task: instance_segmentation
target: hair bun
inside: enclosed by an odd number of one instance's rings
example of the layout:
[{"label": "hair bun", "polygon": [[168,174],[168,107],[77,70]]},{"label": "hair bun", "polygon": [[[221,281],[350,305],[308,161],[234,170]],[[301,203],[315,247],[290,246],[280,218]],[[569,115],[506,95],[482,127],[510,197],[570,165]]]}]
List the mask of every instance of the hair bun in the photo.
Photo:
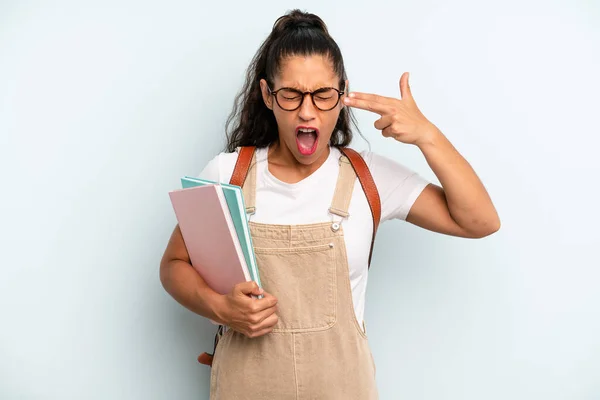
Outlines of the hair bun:
[{"label": "hair bun", "polygon": [[297,9],[295,9],[280,17],[275,23],[273,27],[273,31],[279,33],[290,30],[305,29],[318,29],[328,34],[327,26],[321,18],[314,14],[303,12]]}]

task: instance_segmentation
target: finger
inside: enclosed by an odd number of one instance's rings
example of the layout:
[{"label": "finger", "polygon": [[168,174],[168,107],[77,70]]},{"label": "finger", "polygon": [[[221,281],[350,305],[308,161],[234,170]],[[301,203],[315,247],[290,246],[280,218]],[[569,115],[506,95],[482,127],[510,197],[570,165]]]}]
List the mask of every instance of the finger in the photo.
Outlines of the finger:
[{"label": "finger", "polygon": [[261,299],[252,299],[253,303],[253,307],[252,311],[256,313],[264,310],[268,309],[277,305],[277,299],[273,296],[265,292],[264,293],[264,297]]},{"label": "finger", "polygon": [[277,310],[277,306],[276,305],[263,310],[262,310],[250,316],[250,323],[253,325],[259,325],[263,323],[268,318],[275,314]]},{"label": "finger", "polygon": [[274,313],[273,313],[262,321],[259,325],[255,327],[255,331],[260,331],[266,329],[271,329],[276,325],[279,320],[278,315]]},{"label": "finger", "polygon": [[256,284],[253,289],[251,293],[252,295],[257,296],[262,295],[264,294],[264,290]]},{"label": "finger", "polygon": [[401,98],[404,100],[408,99],[412,99],[412,94],[409,83],[409,74],[408,72],[404,72],[401,77],[400,80],[400,86]]},{"label": "finger", "polygon": [[259,331],[253,332],[246,334],[247,337],[251,338],[255,338],[266,335],[267,334],[272,332],[273,331],[273,327],[268,327],[270,328],[265,328]]},{"label": "finger", "polygon": [[382,135],[385,137],[394,137],[394,139],[397,135],[398,129],[394,124],[392,124],[382,130]]},{"label": "finger", "polygon": [[381,130],[385,129],[393,123],[393,115],[386,115],[375,121],[374,126],[376,129]]},{"label": "finger", "polygon": [[261,336],[270,332],[271,332],[278,321],[278,317],[276,314],[272,314],[272,315],[265,319],[262,323],[255,325],[250,326],[248,330],[248,337],[256,337]]},{"label": "finger", "polygon": [[263,294],[264,291],[261,289],[255,281],[249,281],[247,282],[243,282],[236,285],[235,285],[233,290],[236,294],[241,295],[245,295],[247,296],[252,294],[257,295]]},{"label": "finger", "polygon": [[387,105],[382,104],[377,102],[358,99],[347,97],[345,99],[345,104],[351,107],[361,109],[368,111],[374,112],[383,116],[385,114],[390,114],[393,112],[393,108]]},{"label": "finger", "polygon": [[361,100],[371,101],[382,104],[386,105],[390,105],[399,100],[396,98],[387,97],[375,94],[359,92],[353,92],[348,95],[351,98]]}]

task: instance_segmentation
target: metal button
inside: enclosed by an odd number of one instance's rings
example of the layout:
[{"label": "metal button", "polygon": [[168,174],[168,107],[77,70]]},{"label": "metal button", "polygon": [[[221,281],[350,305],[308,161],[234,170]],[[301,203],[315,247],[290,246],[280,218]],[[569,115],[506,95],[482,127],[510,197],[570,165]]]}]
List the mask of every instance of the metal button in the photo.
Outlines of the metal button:
[{"label": "metal button", "polygon": [[331,227],[332,230],[335,231],[339,230],[340,226],[340,224],[336,222],[334,222]]}]

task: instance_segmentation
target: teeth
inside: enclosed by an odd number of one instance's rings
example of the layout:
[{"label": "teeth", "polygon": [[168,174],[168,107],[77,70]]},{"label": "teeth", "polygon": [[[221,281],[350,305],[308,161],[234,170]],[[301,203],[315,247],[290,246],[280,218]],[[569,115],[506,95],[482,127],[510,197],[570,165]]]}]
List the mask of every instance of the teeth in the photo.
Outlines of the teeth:
[{"label": "teeth", "polygon": [[309,133],[312,132],[316,132],[316,130],[310,129],[309,129],[302,128],[297,131],[301,132],[305,132]]}]

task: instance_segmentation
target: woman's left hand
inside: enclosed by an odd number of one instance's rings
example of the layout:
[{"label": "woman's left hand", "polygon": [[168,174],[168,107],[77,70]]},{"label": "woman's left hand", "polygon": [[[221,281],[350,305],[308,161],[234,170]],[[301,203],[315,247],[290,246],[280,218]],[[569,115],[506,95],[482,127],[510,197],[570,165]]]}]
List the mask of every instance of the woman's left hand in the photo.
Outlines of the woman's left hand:
[{"label": "woman's left hand", "polygon": [[344,104],[353,107],[377,113],[382,116],[374,124],[375,128],[382,131],[382,135],[386,137],[392,137],[402,143],[418,145],[431,141],[434,136],[440,133],[436,126],[427,119],[418,108],[412,95],[408,80],[409,78],[409,72],[404,72],[400,79],[400,85],[401,99],[386,97],[368,93],[354,92],[350,93],[344,100]]}]

